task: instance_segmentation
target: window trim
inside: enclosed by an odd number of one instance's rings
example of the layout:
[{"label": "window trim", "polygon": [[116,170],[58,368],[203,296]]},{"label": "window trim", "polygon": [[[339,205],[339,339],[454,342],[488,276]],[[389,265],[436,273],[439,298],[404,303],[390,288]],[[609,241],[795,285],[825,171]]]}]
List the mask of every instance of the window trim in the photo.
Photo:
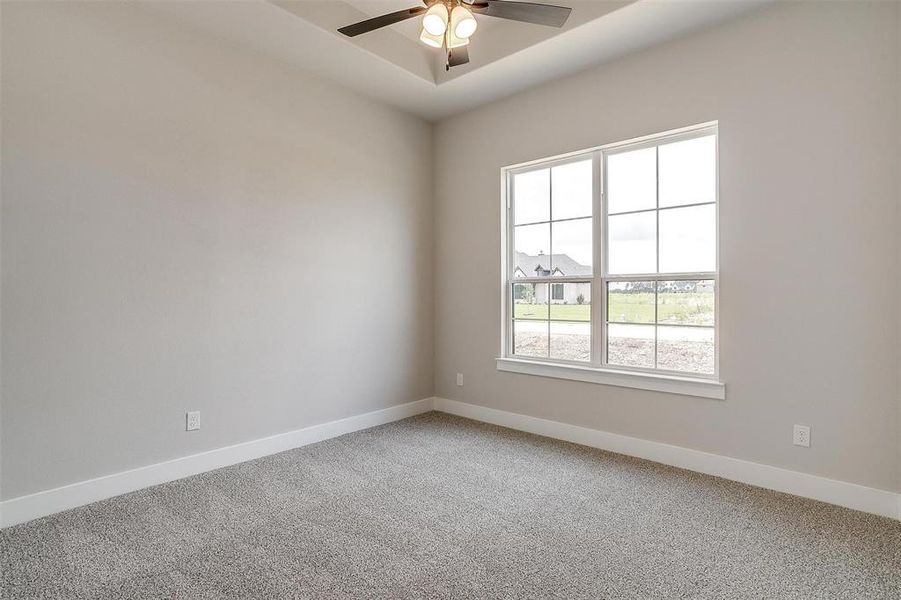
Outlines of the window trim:
[{"label": "window trim", "polygon": [[569,362],[536,360],[538,359],[500,357],[495,360],[498,371],[538,376],[653,391],[721,400],[725,400],[725,384],[714,379],[674,376],[663,373],[658,373],[622,370],[609,368],[597,368]]},{"label": "window trim", "polygon": [[[505,167],[501,169],[501,265],[501,300],[502,312],[500,353],[497,363],[498,370],[538,375],[723,399],[725,395],[724,386],[719,379],[720,322],[719,223],[719,148],[718,123],[714,121],[696,125]],[[606,210],[606,157],[610,154],[636,150],[703,136],[708,133],[716,135],[715,233],[716,237],[715,270],[711,272],[626,275],[609,275],[607,271],[606,232],[608,216]],[[716,292],[714,298],[714,372],[710,375],[652,368],[607,365],[607,299],[605,289],[609,281],[670,281],[679,279],[696,279],[713,280]],[[515,226],[512,203],[514,175],[580,161],[591,157],[593,169],[592,228],[593,260],[591,277],[513,277],[513,230]],[[546,357],[531,357],[515,355],[513,351],[513,303],[510,291],[513,283],[571,283],[590,281],[592,301],[590,324],[591,330],[591,362],[586,362]],[[660,205],[653,208],[659,219]],[[659,226],[657,250],[659,256]]]}]

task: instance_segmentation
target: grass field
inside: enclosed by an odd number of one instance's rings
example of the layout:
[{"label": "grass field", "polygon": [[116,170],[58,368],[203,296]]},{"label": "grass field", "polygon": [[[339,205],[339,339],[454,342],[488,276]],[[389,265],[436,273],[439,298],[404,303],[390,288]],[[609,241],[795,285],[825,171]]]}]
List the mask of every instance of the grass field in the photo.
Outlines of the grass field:
[{"label": "grass field", "polygon": [[[657,315],[659,323],[705,325],[714,325],[714,298],[712,293],[661,293],[658,298]],[[653,323],[655,314],[654,293],[612,293],[609,298],[608,314],[611,321],[634,323]]]},{"label": "grass field", "polygon": [[[711,293],[660,293],[659,298],[658,315],[660,323],[706,325],[714,325],[714,299]],[[611,293],[609,299],[608,314],[611,321],[634,323],[654,323],[654,293]],[[590,321],[590,304],[552,304],[549,308],[551,320],[563,320]],[[535,319],[542,320],[547,318],[548,309],[547,305],[523,304],[517,303],[514,310],[516,319]]]},{"label": "grass field", "polygon": [[[590,321],[590,305],[586,304],[555,304],[550,306],[550,320],[556,320]],[[548,306],[535,304],[515,304],[515,319],[529,319],[546,320],[548,313]]]}]

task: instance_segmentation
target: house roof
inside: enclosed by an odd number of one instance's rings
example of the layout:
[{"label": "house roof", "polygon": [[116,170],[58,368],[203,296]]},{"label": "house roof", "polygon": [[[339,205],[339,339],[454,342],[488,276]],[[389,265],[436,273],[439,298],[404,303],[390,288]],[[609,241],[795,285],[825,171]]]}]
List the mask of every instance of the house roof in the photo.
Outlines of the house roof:
[{"label": "house roof", "polygon": [[527,277],[536,276],[536,271],[539,267],[545,270],[559,270],[560,275],[569,276],[590,275],[593,269],[589,266],[583,265],[577,262],[566,254],[556,254],[552,255],[542,254],[535,256],[520,252],[516,252],[515,257],[516,267],[522,271]]}]

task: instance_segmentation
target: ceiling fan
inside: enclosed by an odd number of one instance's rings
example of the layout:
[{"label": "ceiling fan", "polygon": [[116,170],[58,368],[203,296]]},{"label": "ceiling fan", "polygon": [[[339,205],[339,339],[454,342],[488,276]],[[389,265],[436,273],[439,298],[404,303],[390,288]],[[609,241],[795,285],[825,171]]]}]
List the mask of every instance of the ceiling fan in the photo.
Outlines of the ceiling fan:
[{"label": "ceiling fan", "polygon": [[446,69],[470,62],[467,46],[477,26],[474,14],[561,28],[573,10],[567,7],[509,0],[423,0],[424,5],[389,13],[340,28],[339,32],[350,38],[424,14],[419,41],[434,48],[447,48]]}]

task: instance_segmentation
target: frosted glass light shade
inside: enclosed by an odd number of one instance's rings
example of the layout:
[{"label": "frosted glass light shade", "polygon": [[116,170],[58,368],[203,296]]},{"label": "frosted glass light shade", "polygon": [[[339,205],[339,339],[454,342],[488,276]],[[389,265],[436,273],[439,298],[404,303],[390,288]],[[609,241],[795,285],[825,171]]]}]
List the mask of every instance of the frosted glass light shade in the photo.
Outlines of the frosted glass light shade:
[{"label": "frosted glass light shade", "polygon": [[453,10],[451,14],[451,31],[455,37],[462,39],[467,39],[477,30],[477,23],[471,12],[463,6],[457,5]]},{"label": "frosted glass light shade", "polygon": [[454,35],[453,31],[449,30],[447,34],[448,42],[448,47],[451,49],[460,47],[468,45],[470,41],[469,38],[460,38]]},{"label": "frosted glass light shade", "polygon": [[436,48],[441,48],[443,44],[444,39],[444,35],[433,35],[423,28],[420,35],[420,41],[425,44],[431,47]]},{"label": "frosted glass light shade", "polygon": [[444,34],[447,28],[448,20],[448,13],[447,8],[442,2],[437,2],[429,8],[424,17],[422,23],[425,31],[434,36],[440,36]]}]

